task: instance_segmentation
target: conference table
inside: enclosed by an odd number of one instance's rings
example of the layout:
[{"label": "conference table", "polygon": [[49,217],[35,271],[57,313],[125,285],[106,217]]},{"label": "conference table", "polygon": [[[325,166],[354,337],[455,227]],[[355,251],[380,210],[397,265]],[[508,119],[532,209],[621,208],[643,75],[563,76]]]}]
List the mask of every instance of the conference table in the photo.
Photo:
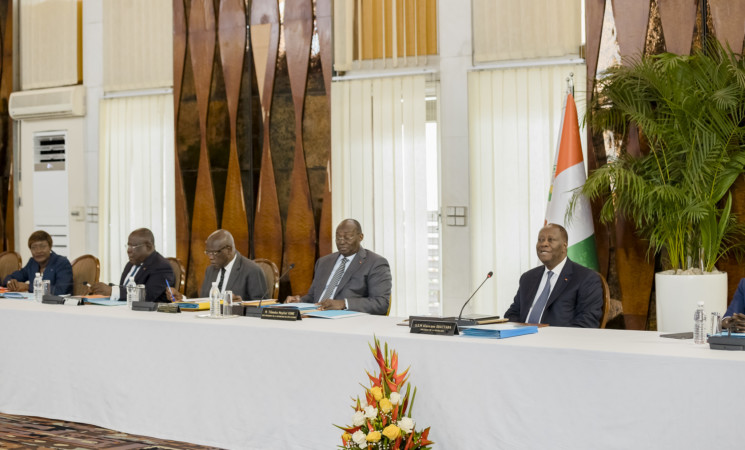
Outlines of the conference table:
[{"label": "conference table", "polygon": [[739,392],[745,376],[745,352],[716,351],[688,340],[664,339],[654,332],[545,327],[535,334],[500,340],[411,334],[395,317],[364,316],[334,320],[306,318],[296,323],[243,317],[221,320],[197,318],[195,313],[172,314],[132,311],[125,307],[45,305],[28,300],[0,299],[0,412],[83,422],[130,433],[233,449],[328,449],[340,444],[341,431],[332,424],[350,425],[353,399],[365,392],[359,384],[370,385],[365,371],[377,371],[369,347],[375,336],[399,352],[400,369],[410,366],[410,383],[418,388],[412,416],[418,429],[431,425],[430,437],[439,449],[660,449],[742,447]]}]

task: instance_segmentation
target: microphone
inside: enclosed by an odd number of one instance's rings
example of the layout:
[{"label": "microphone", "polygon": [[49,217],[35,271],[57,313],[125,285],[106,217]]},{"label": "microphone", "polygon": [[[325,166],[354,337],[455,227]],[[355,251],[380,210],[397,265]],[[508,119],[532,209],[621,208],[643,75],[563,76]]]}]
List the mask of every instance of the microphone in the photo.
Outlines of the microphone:
[{"label": "microphone", "polygon": [[486,277],[482,282],[466,301],[461,308],[460,313],[456,321],[457,325],[473,325],[477,323],[473,320],[467,319],[463,320],[462,317],[463,311],[465,307],[475,295],[481,288],[487,280],[493,276],[493,272],[489,271]]}]

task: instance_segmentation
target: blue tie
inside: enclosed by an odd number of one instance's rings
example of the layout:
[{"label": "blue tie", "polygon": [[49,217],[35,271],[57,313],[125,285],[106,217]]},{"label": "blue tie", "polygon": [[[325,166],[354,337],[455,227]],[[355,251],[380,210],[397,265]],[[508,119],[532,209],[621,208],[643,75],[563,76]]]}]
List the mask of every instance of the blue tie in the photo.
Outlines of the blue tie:
[{"label": "blue tie", "polygon": [[544,288],[540,295],[533,306],[532,310],[528,318],[527,323],[540,323],[541,316],[546,305],[549,297],[551,288],[550,284],[550,280],[553,274],[553,271],[547,271],[547,280]]}]

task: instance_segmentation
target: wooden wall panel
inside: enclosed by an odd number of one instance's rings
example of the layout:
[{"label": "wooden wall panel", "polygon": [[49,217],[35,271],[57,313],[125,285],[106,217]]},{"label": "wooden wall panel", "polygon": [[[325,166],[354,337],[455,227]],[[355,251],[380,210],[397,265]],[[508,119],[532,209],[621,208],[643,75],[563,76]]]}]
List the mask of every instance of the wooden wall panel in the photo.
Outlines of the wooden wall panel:
[{"label": "wooden wall panel", "polygon": [[295,132],[296,140],[289,203],[286,222],[284,259],[286,264],[295,264],[295,268],[289,275],[293,294],[303,294],[307,292],[312,281],[316,255],[316,228],[308,180],[303,143],[303,114],[313,22],[312,5],[311,0],[288,0],[285,4],[285,32],[286,54],[295,114]]},{"label": "wooden wall panel", "polygon": [[220,48],[220,54],[225,87],[230,125],[230,141],[228,169],[221,227],[231,232],[235,241],[236,248],[242,255],[249,255],[249,231],[237,150],[237,120],[246,41],[246,17],[243,0],[220,0],[218,33]]},{"label": "wooden wall panel", "polygon": [[[173,0],[174,28],[173,32],[174,82],[174,118],[175,136],[179,135],[178,126],[184,71],[186,60],[187,34],[186,14],[183,0]],[[188,271],[190,241],[189,220],[179,154],[178,141],[176,138],[175,143],[175,192],[176,256]]]},{"label": "wooden wall panel", "polygon": [[276,0],[253,0],[251,8],[251,39],[262,112],[263,140],[259,186],[257,197],[254,227],[255,257],[272,260],[278,267],[282,268],[283,234],[270,143],[270,127],[271,107],[275,81],[280,30],[278,9]]},{"label": "wooden wall panel", "polygon": [[[587,32],[586,55],[586,64],[587,68],[586,79],[586,101],[589,106],[594,93],[595,80],[599,54],[606,3],[605,0],[587,0],[585,6]],[[597,253],[600,273],[607,279],[609,275],[610,259],[610,240],[608,227],[599,221],[599,214],[602,204],[599,200],[591,203],[593,214],[593,220]],[[587,131],[587,162],[588,174],[600,166],[596,153],[597,149],[604,153],[604,148],[596,149],[593,144],[593,132],[588,126]],[[605,161],[605,156],[600,160]]]},{"label": "wooden wall panel", "polygon": [[211,0],[192,0],[189,18],[189,31],[188,38],[195,86],[200,128],[200,147],[196,189],[192,219],[190,259],[187,271],[187,292],[193,292],[202,278],[209,261],[204,254],[206,238],[218,227],[207,143],[207,117],[209,106],[209,99],[216,40],[214,6]]},{"label": "wooden wall panel", "polygon": [[[332,17],[332,0],[317,0],[316,6],[317,16],[316,20],[317,24],[319,38],[320,54],[325,90],[328,102],[329,112],[331,108],[332,55],[333,50],[331,37]],[[333,226],[332,222],[331,193],[331,159],[329,155],[326,165],[326,180],[324,186],[321,215],[318,233],[318,257],[329,254],[333,251],[332,242],[332,230]]]},{"label": "wooden wall panel", "polygon": [[743,40],[745,36],[745,0],[709,0],[710,9],[717,38],[725,45],[729,45],[734,52],[738,53],[742,53],[743,49]]},{"label": "wooden wall panel", "polygon": [[691,47],[697,12],[697,6],[698,0],[658,0],[659,12],[666,44],[666,48],[668,52],[684,55],[690,54]]}]

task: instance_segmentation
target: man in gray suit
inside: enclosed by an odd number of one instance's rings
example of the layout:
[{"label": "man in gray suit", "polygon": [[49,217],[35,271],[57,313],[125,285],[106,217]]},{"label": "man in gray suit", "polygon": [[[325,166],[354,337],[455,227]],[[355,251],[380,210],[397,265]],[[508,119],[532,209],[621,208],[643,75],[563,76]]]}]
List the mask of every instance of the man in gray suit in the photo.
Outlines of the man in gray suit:
[{"label": "man in gray suit", "polygon": [[359,246],[364,237],[359,222],[353,219],[345,219],[336,229],[336,245],[339,251],[321,258],[316,262],[314,278],[309,292],[304,296],[288,296],[286,302],[319,303],[320,310],[341,310],[345,309],[386,316],[389,310],[392,280],[388,261],[383,257]]},{"label": "man in gray suit", "polygon": [[264,298],[267,290],[265,277],[263,272],[257,264],[245,257],[235,250],[234,238],[231,233],[226,230],[221,229],[212,233],[206,240],[205,253],[212,264],[206,268],[204,280],[200,290],[200,297],[208,297],[213,282],[217,282],[221,291],[228,290],[233,292],[234,301]]}]

